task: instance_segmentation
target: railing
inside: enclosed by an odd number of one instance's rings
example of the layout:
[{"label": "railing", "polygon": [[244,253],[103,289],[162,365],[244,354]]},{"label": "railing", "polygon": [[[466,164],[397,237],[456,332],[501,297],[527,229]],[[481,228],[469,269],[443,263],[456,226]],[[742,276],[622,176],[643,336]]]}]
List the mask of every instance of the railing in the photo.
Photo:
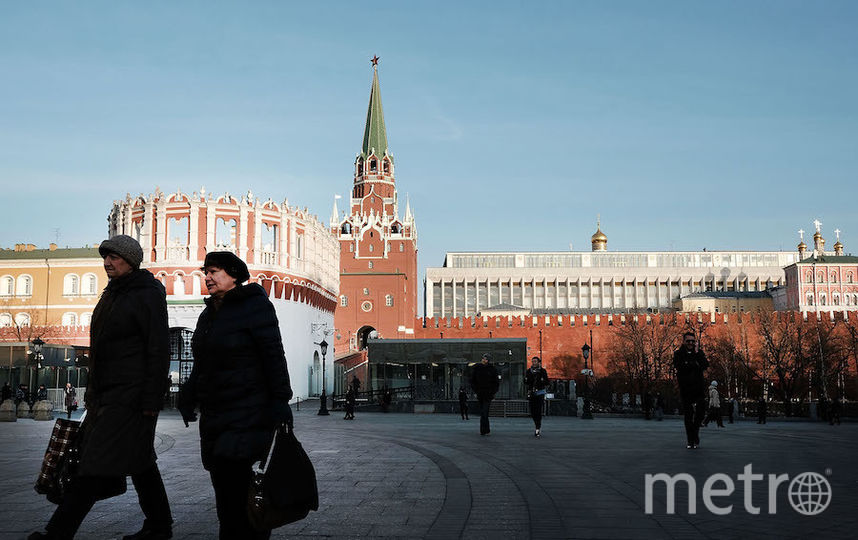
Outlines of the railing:
[{"label": "railing", "polygon": [[168,261],[188,261],[188,247],[181,247],[167,247],[165,256]]},{"label": "railing", "polygon": [[260,251],[259,264],[270,265],[274,265],[278,264],[278,252],[274,251]]}]

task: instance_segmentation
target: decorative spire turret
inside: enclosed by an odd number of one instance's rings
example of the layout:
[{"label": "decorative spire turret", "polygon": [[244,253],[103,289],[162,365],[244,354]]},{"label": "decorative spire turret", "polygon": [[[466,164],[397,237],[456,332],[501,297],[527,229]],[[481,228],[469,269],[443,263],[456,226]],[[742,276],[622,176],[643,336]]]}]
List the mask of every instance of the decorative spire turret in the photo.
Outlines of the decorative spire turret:
[{"label": "decorative spire turret", "polygon": [[592,251],[606,251],[607,247],[607,236],[601,231],[600,226],[600,216],[597,216],[597,231],[592,235],[591,239]]},{"label": "decorative spire turret", "polygon": [[[373,78],[364,134],[360,157],[366,159],[372,154],[379,158],[383,158],[388,152],[388,146],[380,90],[378,75],[378,57],[376,56],[372,59],[373,71]],[[394,159],[390,156],[391,163]]]},{"label": "decorative spire turret", "polygon": [[824,255],[824,247],[825,241],[821,233],[821,227],[822,223],[818,219],[813,222],[815,226],[816,230],[815,234],[813,235],[815,256],[819,257]]},{"label": "decorative spire turret", "polygon": [[799,260],[803,260],[806,257],[807,245],[803,240],[803,236],[805,232],[803,229],[799,229],[798,232],[800,236],[800,242],[797,247],[799,255]]},{"label": "decorative spire turret", "polygon": [[339,224],[339,212],[338,208],[337,201],[340,197],[339,195],[335,195],[330,220],[330,227],[337,227]]}]

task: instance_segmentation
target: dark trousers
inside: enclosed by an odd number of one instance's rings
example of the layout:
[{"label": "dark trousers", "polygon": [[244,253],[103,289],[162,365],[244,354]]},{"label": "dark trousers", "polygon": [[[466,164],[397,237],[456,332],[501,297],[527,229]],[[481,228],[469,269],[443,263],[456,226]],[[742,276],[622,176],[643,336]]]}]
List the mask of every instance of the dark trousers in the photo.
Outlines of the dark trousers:
[{"label": "dark trousers", "polygon": [[697,400],[686,399],[682,401],[684,417],[684,421],[688,444],[699,444],[699,429],[706,412],[705,400],[701,398]]},{"label": "dark trousers", "polygon": [[534,395],[530,400],[530,415],[534,422],[535,429],[541,429],[541,427],[543,412],[545,397],[544,395]]},{"label": "dark trousers", "polygon": [[480,417],[480,431],[481,435],[484,435],[490,433],[489,413],[492,397],[479,397]]},{"label": "dark trousers", "polygon": [[219,540],[267,540],[270,536],[270,531],[260,533],[253,530],[247,516],[247,502],[248,492],[252,478],[252,468],[253,462],[245,460],[234,460],[222,458],[214,458],[209,471],[215,493],[217,514],[219,522]]},{"label": "dark trousers", "polygon": [[711,421],[715,421],[719,427],[724,427],[721,416],[719,407],[709,407],[702,425],[705,426]]},{"label": "dark trousers", "polygon": [[[97,494],[109,491],[116,482],[116,478],[89,477],[81,477],[55,511],[46,528],[48,532],[61,538],[73,538],[94,503],[101,498]],[[148,469],[131,477],[138,496],[140,506],[145,516],[143,527],[158,531],[170,531],[173,521],[164,485],[157,464],[153,463]]]},{"label": "dark trousers", "polygon": [[467,401],[460,401],[460,410],[462,419],[467,420],[469,419],[468,414],[468,405]]}]

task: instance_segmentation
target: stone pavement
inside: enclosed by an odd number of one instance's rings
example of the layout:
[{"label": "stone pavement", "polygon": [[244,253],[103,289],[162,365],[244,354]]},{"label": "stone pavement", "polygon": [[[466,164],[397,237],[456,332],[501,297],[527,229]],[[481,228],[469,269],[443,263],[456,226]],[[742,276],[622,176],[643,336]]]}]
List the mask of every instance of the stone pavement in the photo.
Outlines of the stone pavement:
[{"label": "stone pavement", "polygon": [[[271,538],[417,538],[440,539],[596,538],[854,538],[858,525],[858,467],[855,463],[858,423],[835,427],[810,422],[772,422],[762,427],[750,421],[703,429],[699,450],[685,450],[682,422],[673,418],[660,422],[639,419],[547,417],[544,422],[542,439],[533,438],[532,423],[528,418],[492,419],[492,434],[486,438],[478,435],[478,418],[465,422],[453,415],[359,413],[355,421],[344,421],[337,411],[326,417],[317,417],[311,401],[296,412],[296,433],[316,465],[321,508],[303,521],[276,530]],[[43,526],[54,507],[32,489],[53,422],[20,421],[0,424],[0,539],[18,539]],[[213,492],[199,459],[196,425],[187,430],[176,413],[164,412],[158,423],[159,461],[176,521],[174,539],[206,539],[218,537]],[[753,482],[750,503],[761,510],[757,516],[745,510],[743,482],[735,478],[750,463],[755,474],[789,474],[789,480],[806,471],[824,474],[833,490],[830,506],[818,516],[804,516],[795,511],[788,500],[788,481],[776,491],[776,514],[768,511],[769,480]],[[143,520],[129,481],[128,494],[95,504],[77,538],[112,539],[136,531]],[[689,472],[696,481],[696,513],[689,513],[687,489],[676,488],[676,514],[666,513],[666,488],[656,487],[652,514],[645,513],[644,474]],[[719,507],[734,504],[729,515],[716,515],[708,510],[701,492],[706,478],[716,472],[731,476],[736,488],[732,495],[713,499]]]}]

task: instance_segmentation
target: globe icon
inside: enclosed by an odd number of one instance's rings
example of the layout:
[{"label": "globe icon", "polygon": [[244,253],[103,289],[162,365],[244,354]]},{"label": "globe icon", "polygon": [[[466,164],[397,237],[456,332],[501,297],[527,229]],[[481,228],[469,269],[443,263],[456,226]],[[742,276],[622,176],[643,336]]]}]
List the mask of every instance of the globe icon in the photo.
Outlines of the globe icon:
[{"label": "globe icon", "polygon": [[827,508],[831,501],[832,497],[832,489],[830,484],[824,476],[814,472],[804,472],[795,477],[790,483],[788,487],[788,493],[789,501],[794,510],[804,515],[811,516],[817,515],[821,513]]}]

